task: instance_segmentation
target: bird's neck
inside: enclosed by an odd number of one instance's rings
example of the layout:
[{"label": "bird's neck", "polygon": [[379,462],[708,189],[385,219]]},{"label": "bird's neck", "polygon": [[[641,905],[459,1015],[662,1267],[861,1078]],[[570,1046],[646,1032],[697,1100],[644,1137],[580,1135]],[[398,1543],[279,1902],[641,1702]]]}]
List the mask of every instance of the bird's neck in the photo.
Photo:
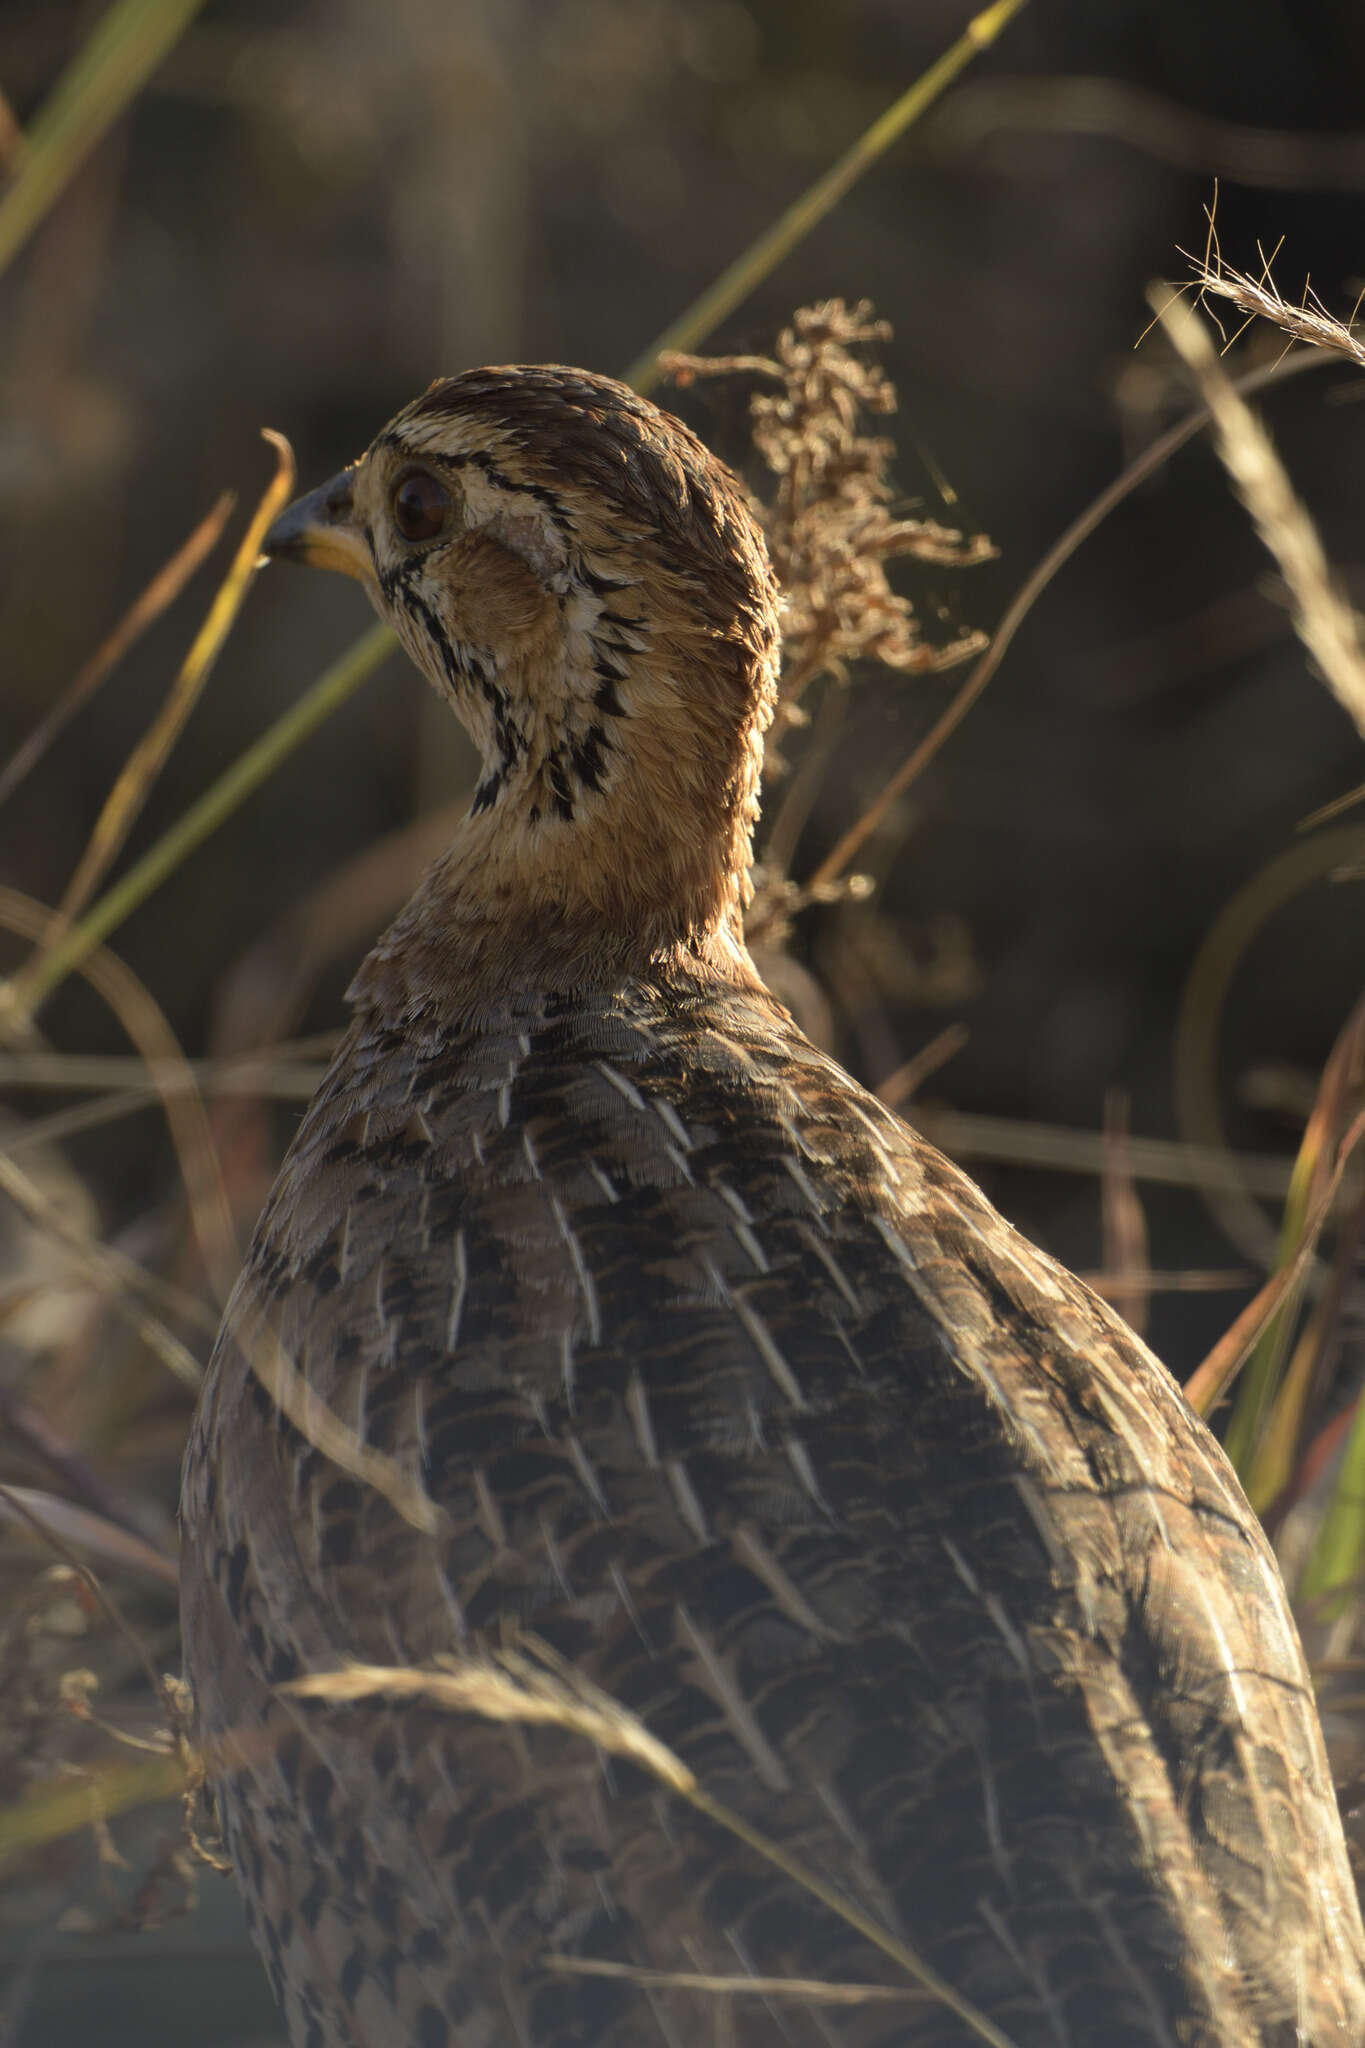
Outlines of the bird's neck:
[{"label": "bird's neck", "polygon": [[681,974],[739,986],[760,986],[742,935],[759,768],[759,742],[735,748],[730,774],[693,772],[686,748],[662,759],[657,731],[644,734],[646,759],[624,749],[638,735],[623,729],[602,791],[579,791],[568,818],[547,803],[543,763],[524,761],[501,776],[495,801],[468,814],[404,911],[365,961],[350,994],[359,1005],[395,1018],[425,1012],[466,1020],[491,1012],[515,996],[568,994]]}]

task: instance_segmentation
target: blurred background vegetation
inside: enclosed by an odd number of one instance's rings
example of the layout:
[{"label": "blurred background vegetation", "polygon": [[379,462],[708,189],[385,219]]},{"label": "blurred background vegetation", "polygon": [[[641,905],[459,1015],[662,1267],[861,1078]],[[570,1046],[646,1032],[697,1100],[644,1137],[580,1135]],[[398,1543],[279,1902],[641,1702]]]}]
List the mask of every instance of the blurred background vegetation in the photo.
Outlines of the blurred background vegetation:
[{"label": "blurred background vegetation", "polygon": [[[0,809],[0,884],[50,906],[60,900],[119,769],[153,720],[273,465],[259,428],[288,433],[306,485],[338,469],[430,378],[487,360],[562,360],[618,373],[965,28],[971,8],[949,0],[207,0],[0,277],[0,764],[23,742],[223,489],[239,496],[228,538]],[[1172,1154],[1157,1179],[1126,1172],[1121,1137],[1179,1138],[1172,1048],[1189,974],[1223,906],[1295,842],[1298,821],[1363,777],[1355,728],[1309,671],[1265,555],[1203,438],[1124,501],[1042,595],[980,705],[859,851],[876,893],[801,911],[789,942],[801,1014],[863,1081],[878,1086],[954,1026],[910,1113],[961,1155],[1007,1215],[1073,1267],[1101,1275],[1183,1380],[1263,1282],[1281,1208],[1226,1214]],[[1187,377],[1149,325],[1148,282],[1187,274],[1215,188],[1222,248],[1246,269],[1282,240],[1276,278],[1348,313],[1365,274],[1365,17],[1354,0],[1036,0],[710,340],[713,348],[765,351],[798,304],[869,297],[895,333],[875,351],[899,391],[894,510],[989,534],[999,558],[969,574],[916,564],[907,588],[933,641],[985,629],[1070,519],[1193,402]],[[112,940],[194,1057],[223,1057],[336,1026],[348,973],[439,837],[439,811],[472,785],[472,762],[423,683],[393,658]],[[14,1866],[0,1908],[3,2048],[281,2038],[228,1886],[201,1875],[199,1910],[171,1920],[188,1883],[175,1808],[163,1804],[55,1838]],[[75,1502],[167,1556],[189,1393],[73,1271],[70,1245],[8,1207],[0,1220],[0,1480]],[[1360,993],[1365,824],[1348,817],[1325,859],[1237,951],[1216,1036],[1217,1114],[1264,1196],[1285,1185],[1327,1057]],[[7,1151],[80,1233],[207,1302],[204,1269],[187,1247],[177,1155],[157,1107],[78,1128],[92,1092],[33,1086],[37,1055],[124,1056],[128,1037],[104,999],[72,977],[4,1053]],[[14,1802],[111,1752],[90,1712],[152,1740],[166,1713],[86,1586],[20,1526],[0,1558],[0,1797]],[[274,569],[258,583],[130,837],[124,860],[139,854],[368,622],[352,586]],[[874,668],[817,692],[783,754],[820,763],[789,872],[808,877],[961,686],[962,671],[905,676]],[[1360,372],[1343,367],[1285,383],[1263,403],[1347,592],[1365,592]],[[25,130],[102,10],[67,0],[9,0],[0,16],[0,162],[19,174]],[[1353,1251],[1295,1456],[1325,1469],[1365,1377]],[[213,1111],[228,1200],[244,1237],[298,1106],[257,1100]],[[159,1673],[177,1667],[173,1595],[153,1568],[106,1545],[96,1562]],[[705,378],[664,398],[761,489],[741,384]],[[1352,1640],[1338,1630],[1319,1646],[1344,1673],[1341,1774],[1354,1771]],[[156,1309],[201,1360],[213,1320],[164,1295]],[[1331,1105],[1338,1136],[1360,1093],[1352,1048]],[[1244,366],[1279,352],[1270,332],[1243,344]],[[61,1716],[89,1741],[49,1755]]]}]

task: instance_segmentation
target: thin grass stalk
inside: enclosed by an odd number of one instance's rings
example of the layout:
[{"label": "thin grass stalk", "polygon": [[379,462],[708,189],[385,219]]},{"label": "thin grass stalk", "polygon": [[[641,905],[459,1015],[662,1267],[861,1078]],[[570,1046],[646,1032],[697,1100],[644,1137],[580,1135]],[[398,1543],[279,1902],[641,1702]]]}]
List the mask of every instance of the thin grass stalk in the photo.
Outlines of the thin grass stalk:
[{"label": "thin grass stalk", "polygon": [[[196,1078],[162,1009],[139,978],[119,957],[101,948],[91,948],[77,967],[112,1011],[142,1058],[135,1066],[162,1103],[185,1189],[191,1223],[210,1284],[220,1302],[225,1300],[240,1264],[232,1217],[211,1124]],[[51,923],[52,912],[23,893],[0,886],[0,925],[36,942],[41,940]]]},{"label": "thin grass stalk", "polygon": [[[1079,514],[1042,558],[1014,595],[991,641],[928,734],[918,742],[814,872],[806,886],[809,892],[828,886],[844,874],[894,802],[911,787],[966,716],[993,677],[1020,627],[1055,576],[1112,512],[1212,420],[1208,406],[1201,406],[1155,440]],[[1247,394],[1322,364],[1324,356],[1311,349],[1296,350],[1238,380],[1235,389]]]},{"label": "thin grass stalk", "polygon": [[[97,1291],[106,1297],[159,1360],[196,1396],[203,1377],[198,1362],[174,1333],[135,1297],[139,1295],[167,1303],[172,1312],[200,1317],[202,1305],[144,1271],[120,1254],[71,1226],[41,1189],[9,1158],[0,1152],[0,1195],[11,1201],[34,1227],[61,1243]],[[210,1319],[210,1327],[216,1327],[216,1317]]]},{"label": "thin grass stalk", "polygon": [[1312,1389],[1319,1379],[1322,1356],[1338,1319],[1325,1300],[1317,1304],[1303,1326],[1275,1386],[1274,1396],[1249,1462],[1242,1469],[1243,1482],[1249,1502],[1263,1522],[1269,1522],[1271,1508],[1288,1494],[1305,1432],[1305,1421]]},{"label": "thin grass stalk", "polygon": [[84,852],[35,959],[14,977],[7,993],[10,1018],[27,1022],[33,1013],[31,991],[40,973],[43,956],[73,923],[125,841],[209,677],[259,567],[261,545],[267,529],[292,492],[295,473],[292,451],[283,436],[264,430],[277,455],[276,474],[256,508],[234,558],[162,706],[116,778],[97,819]]},{"label": "thin grass stalk", "polygon": [[101,943],[274,773],[283,761],[362,685],[398,644],[387,627],[375,625],[325,671],[299,701],[252,744],[113,887],[46,953],[31,975],[25,994],[33,1011]]},{"label": "thin grass stalk", "polygon": [[979,52],[994,42],[1028,0],[997,0],[971,20],[962,36],[854,142],[846,153],[762,234],[629,366],[624,379],[643,394],[655,389],[661,374],[660,358],[667,352],[695,350],[777,267],[833,209],[859,179],[940,96]]},{"label": "thin grass stalk", "polygon": [[0,806],[29,774],[78,709],[90,699],[140,636],[174,601],[190,577],[212,551],[234,506],[233,493],[222,493],[209,512],[146,587],[45,716],[0,771]]},{"label": "thin grass stalk", "polygon": [[558,1726],[586,1738],[606,1754],[627,1757],[650,1772],[662,1785],[772,1865],[901,1968],[912,1983],[953,2012],[972,2035],[992,2048],[1014,2048],[1008,2036],[918,1955],[909,1943],[891,1934],[849,1896],[706,1791],[689,1767],[630,1711],[543,1644],[525,1638],[534,1657],[506,1647],[488,1656],[443,1659],[436,1668],[352,1665],[287,1681],[279,1689],[284,1695],[341,1704],[375,1698],[416,1700],[501,1723]]},{"label": "thin grass stalk", "polygon": [[131,102],[198,13],[203,0],[115,0],[68,65],[24,137],[17,174],[0,201],[0,273],[7,267],[90,153]]}]

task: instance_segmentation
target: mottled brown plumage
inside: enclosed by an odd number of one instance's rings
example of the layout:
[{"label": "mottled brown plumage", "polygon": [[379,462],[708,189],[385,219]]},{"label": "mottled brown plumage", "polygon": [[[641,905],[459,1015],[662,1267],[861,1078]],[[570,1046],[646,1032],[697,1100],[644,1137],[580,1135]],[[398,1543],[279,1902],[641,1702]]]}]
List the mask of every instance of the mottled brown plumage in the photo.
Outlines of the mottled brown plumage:
[{"label": "mottled brown plumage", "polygon": [[[1019,2048],[1356,2048],[1365,2035],[1364,1944],[1308,1679],[1272,1556],[1221,1454],[1158,1364],[1106,1305],[1016,1235],[958,1172],[807,1042],[757,979],[740,931],[776,637],[774,594],[759,535],[734,483],[685,429],[615,384],[565,369],[482,370],[433,387],[341,478],[281,520],[271,545],[356,573],[482,745],[487,767],[470,819],[356,980],[354,1020],[288,1154],[224,1324],[187,1461],[183,1509],[186,1655],[226,1836],[296,2048],[959,2048],[977,2037],[938,2001],[824,2003],[559,1974],[555,1958],[593,1958],[653,1971],[904,1984],[875,1946],[713,1822],[577,1733],[380,1700],[318,1701],[282,1688],[353,1663],[424,1668],[527,1630],[636,1713],[724,1802],[913,1947]],[[433,1535],[350,1468],[346,1440],[378,1452],[443,1514]],[[296,1397],[301,1383],[349,1433],[338,1451]],[[273,1344],[301,1378],[288,1396],[261,1356]]]}]

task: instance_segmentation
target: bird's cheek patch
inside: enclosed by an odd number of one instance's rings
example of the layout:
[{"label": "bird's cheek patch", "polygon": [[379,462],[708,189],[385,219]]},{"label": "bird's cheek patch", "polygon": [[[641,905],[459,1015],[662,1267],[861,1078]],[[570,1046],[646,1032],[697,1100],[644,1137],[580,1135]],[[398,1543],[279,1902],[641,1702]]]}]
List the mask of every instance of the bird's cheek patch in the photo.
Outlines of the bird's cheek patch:
[{"label": "bird's cheek patch", "polygon": [[557,615],[556,603],[527,562],[483,531],[465,538],[444,554],[441,573],[442,595],[450,618],[462,641],[524,655],[529,645],[546,635]]}]

